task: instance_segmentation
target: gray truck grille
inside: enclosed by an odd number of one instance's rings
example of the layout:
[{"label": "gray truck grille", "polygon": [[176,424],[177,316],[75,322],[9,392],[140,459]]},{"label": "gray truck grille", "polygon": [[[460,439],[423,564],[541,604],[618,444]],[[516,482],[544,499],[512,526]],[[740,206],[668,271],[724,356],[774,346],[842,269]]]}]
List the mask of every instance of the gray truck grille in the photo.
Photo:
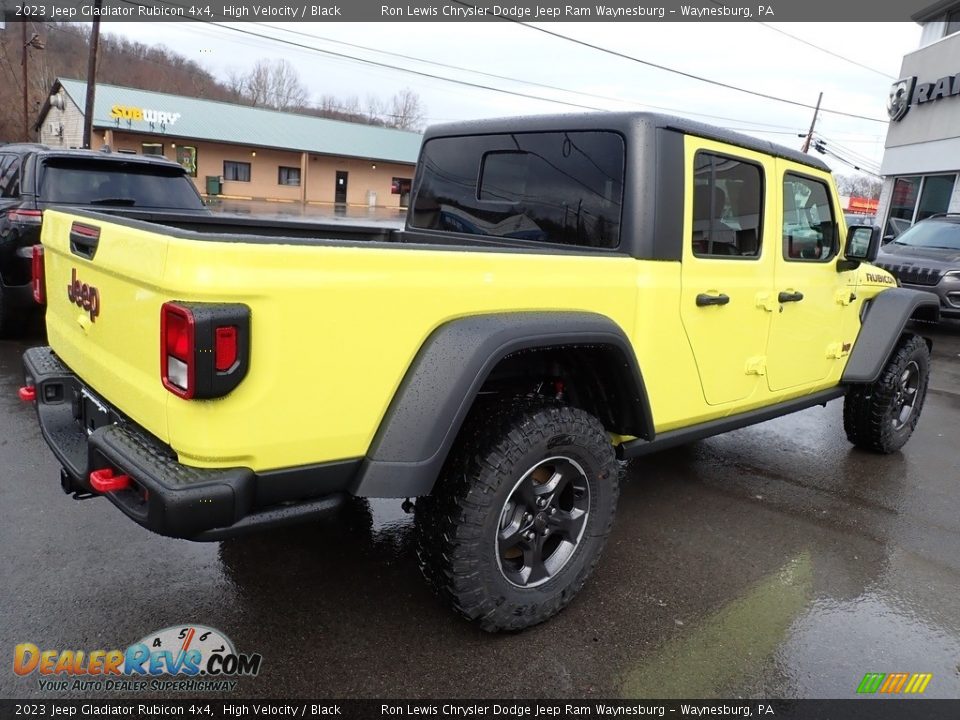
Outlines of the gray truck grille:
[{"label": "gray truck grille", "polygon": [[942,271],[936,269],[888,263],[877,263],[878,266],[889,272],[899,279],[901,283],[906,284],[928,286],[934,286],[939,282],[942,276]]}]

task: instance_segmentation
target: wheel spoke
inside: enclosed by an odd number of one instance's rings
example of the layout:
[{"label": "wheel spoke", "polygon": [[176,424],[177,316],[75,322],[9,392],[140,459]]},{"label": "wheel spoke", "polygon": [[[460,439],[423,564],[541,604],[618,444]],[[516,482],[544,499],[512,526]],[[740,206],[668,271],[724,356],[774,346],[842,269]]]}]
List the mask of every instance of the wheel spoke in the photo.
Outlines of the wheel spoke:
[{"label": "wheel spoke", "polygon": [[586,511],[575,508],[570,511],[559,511],[549,517],[548,524],[552,531],[560,533],[564,537],[571,542],[576,543],[579,537],[587,518],[587,513]]},{"label": "wheel spoke", "polygon": [[501,530],[498,537],[498,542],[501,554],[505,551],[509,550],[524,542],[525,540],[521,523],[516,520],[509,525]]},{"label": "wheel spoke", "polygon": [[525,585],[538,584],[549,578],[550,574],[545,565],[543,555],[543,546],[542,539],[539,539],[524,548],[524,568],[521,574],[525,575],[524,581]]},{"label": "wheel spoke", "polygon": [[531,478],[527,476],[520,484],[514,492],[512,497],[518,504],[523,506],[523,510],[530,512],[536,512],[538,495],[535,484]]},{"label": "wheel spoke", "polygon": [[548,480],[539,487],[540,494],[546,494],[553,495],[560,491],[564,485],[565,486],[568,481],[560,470],[554,472]]}]

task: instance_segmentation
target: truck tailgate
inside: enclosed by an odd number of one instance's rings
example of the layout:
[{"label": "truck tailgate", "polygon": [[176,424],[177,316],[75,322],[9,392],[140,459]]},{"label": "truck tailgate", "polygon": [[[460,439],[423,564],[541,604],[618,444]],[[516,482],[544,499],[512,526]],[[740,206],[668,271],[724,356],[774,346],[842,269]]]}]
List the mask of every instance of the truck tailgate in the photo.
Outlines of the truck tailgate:
[{"label": "truck tailgate", "polygon": [[42,239],[45,254],[46,324],[50,344],[65,363],[89,386],[101,393],[104,388],[109,394],[102,398],[120,408],[130,417],[164,442],[168,441],[166,410],[168,394],[159,381],[159,337],[160,309],[164,300],[157,287],[163,275],[168,242],[162,235],[50,210],[43,217]]}]

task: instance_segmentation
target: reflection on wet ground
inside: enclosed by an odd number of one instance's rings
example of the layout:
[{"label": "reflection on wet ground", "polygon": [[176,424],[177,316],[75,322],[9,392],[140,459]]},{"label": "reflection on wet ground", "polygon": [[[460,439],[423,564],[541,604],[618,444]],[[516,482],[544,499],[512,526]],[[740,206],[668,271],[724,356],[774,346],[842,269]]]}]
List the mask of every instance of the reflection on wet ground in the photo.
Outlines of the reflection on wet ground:
[{"label": "reflection on wet ground", "polygon": [[[75,502],[59,493],[55,463],[39,436],[30,411],[15,400],[22,343],[0,342],[0,533],[5,551],[0,634],[11,645],[26,640],[49,648],[122,648],[154,629],[192,621],[223,630],[241,650],[264,655],[262,675],[242,681],[238,693],[247,697],[494,697],[663,697],[698,696],[851,697],[865,672],[933,672],[927,697],[960,697],[960,538],[957,431],[960,426],[960,327],[937,330],[934,384],[917,433],[902,453],[884,458],[852,450],[843,437],[840,402],[631,463],[613,535],[593,579],[565,612],[546,624],[517,635],[488,636],[450,614],[429,592],[417,573],[410,518],[396,501],[352,502],[337,520],[207,545],[156,537],[136,526],[103,500]],[[0,696],[42,695],[34,680],[0,673]]]}]

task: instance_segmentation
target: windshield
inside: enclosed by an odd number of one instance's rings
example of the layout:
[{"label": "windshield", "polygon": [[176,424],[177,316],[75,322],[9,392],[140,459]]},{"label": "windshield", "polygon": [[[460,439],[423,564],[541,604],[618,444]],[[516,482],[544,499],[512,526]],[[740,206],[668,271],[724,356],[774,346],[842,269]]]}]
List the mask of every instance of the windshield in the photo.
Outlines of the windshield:
[{"label": "windshield", "polygon": [[66,158],[47,160],[41,179],[39,193],[39,201],[83,205],[173,209],[202,209],[204,205],[193,185],[180,167],[153,164]]},{"label": "windshield", "polygon": [[960,224],[943,221],[929,221],[916,224],[895,239],[895,244],[924,248],[936,248],[960,250]]}]

